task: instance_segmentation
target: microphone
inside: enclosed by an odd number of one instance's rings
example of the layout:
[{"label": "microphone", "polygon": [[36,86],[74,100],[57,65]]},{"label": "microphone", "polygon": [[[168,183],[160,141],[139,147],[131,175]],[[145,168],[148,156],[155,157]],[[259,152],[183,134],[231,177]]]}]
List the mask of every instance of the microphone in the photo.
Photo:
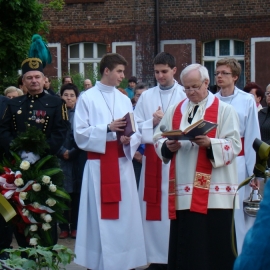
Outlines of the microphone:
[{"label": "microphone", "polygon": [[160,131],[163,132],[164,132],[168,131],[166,126],[165,125],[161,125],[160,127]]}]

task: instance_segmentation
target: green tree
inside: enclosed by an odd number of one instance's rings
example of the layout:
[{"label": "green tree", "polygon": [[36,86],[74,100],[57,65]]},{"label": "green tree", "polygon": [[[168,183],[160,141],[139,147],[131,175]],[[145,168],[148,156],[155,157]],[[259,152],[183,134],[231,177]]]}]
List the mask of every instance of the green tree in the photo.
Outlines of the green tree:
[{"label": "green tree", "polygon": [[57,10],[61,9],[64,3],[64,0],[47,0],[47,4],[43,4],[36,0],[0,0],[0,77],[0,86],[3,86],[3,79],[7,77],[16,75],[18,69],[20,69],[20,65],[24,58],[26,58],[30,45],[32,35],[38,33],[44,33],[48,32],[48,22],[42,20],[42,14],[44,6],[46,5],[50,8],[54,8]]}]

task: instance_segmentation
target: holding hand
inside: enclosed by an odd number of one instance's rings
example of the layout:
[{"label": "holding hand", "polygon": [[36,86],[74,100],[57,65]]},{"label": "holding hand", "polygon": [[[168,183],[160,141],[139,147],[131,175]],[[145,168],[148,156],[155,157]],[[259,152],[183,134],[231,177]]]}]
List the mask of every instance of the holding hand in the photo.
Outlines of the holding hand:
[{"label": "holding hand", "polygon": [[164,114],[160,106],[159,106],[157,110],[153,115],[153,127],[157,126],[160,122],[162,119],[164,115]]},{"label": "holding hand", "polygon": [[127,126],[126,125],[126,121],[124,117],[123,118],[117,119],[112,122],[111,121],[110,127],[109,127],[112,132],[115,131],[115,132],[118,131],[124,131],[123,127]]},{"label": "holding hand", "polygon": [[131,139],[130,137],[125,136],[121,136],[120,139],[121,143],[125,145],[129,144]]},{"label": "holding hand", "polygon": [[167,148],[172,152],[177,152],[181,147],[181,143],[179,141],[175,140],[167,140],[166,143]]},{"label": "holding hand", "polygon": [[195,143],[200,147],[204,147],[206,148],[211,146],[211,142],[209,137],[205,135],[198,135],[200,136],[196,136],[194,140],[192,140],[190,141]]}]

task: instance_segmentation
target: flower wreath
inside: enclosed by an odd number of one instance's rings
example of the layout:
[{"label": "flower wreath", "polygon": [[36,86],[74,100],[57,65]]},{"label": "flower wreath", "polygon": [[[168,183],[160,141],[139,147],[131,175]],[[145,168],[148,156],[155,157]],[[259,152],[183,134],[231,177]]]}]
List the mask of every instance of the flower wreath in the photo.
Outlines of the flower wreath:
[{"label": "flower wreath", "polygon": [[[0,166],[0,192],[3,196],[11,205],[14,209],[17,215],[12,220],[15,224],[20,232],[24,233],[25,236],[30,245],[51,246],[53,243],[51,233],[52,223],[57,222],[67,222],[63,217],[63,211],[68,209],[64,202],[71,199],[62,187],[63,175],[62,171],[59,167],[57,157],[50,155],[44,155],[48,146],[45,135],[41,131],[34,127],[29,127],[25,133],[20,133],[17,137],[11,144],[11,149],[16,151],[10,151],[11,158],[4,157],[3,162]],[[33,164],[21,159],[19,153],[24,150],[32,152],[44,157]]]}]

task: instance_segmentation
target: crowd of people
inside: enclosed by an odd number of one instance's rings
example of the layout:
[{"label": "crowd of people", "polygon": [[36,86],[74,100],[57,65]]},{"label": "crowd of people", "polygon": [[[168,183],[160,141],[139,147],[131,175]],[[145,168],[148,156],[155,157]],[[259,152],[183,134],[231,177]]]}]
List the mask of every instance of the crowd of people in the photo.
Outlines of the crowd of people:
[{"label": "crowd of people", "polygon": [[[238,60],[231,58],[220,59],[216,64],[215,81],[217,92],[211,92],[208,70],[200,64],[191,64],[183,69],[180,76],[181,85],[174,79],[178,67],[173,55],[163,52],[156,55],[153,61],[153,69],[158,86],[148,89],[147,84],[137,81],[136,76],[129,77],[127,89],[117,89],[123,79],[127,62],[123,56],[115,53],[105,54],[100,63],[101,79],[93,86],[90,79],[84,80],[84,89],[80,92],[70,76],[63,77],[61,89],[56,93],[51,89],[51,80],[43,74],[42,61],[36,58],[28,58],[22,64],[22,74],[16,87],[8,87],[1,98],[0,115],[0,152],[9,156],[9,145],[19,132],[25,131],[28,126],[35,126],[43,131],[50,147],[49,153],[57,156],[64,175],[64,188],[71,196],[70,211],[65,211],[64,216],[69,223],[59,223],[61,231],[58,237],[56,223],[53,229],[54,243],[59,238],[76,237],[75,249],[76,263],[92,270],[126,270],[147,265],[149,270],[204,269],[245,269],[243,262],[250,242],[244,240],[249,229],[253,227],[256,218],[244,214],[242,201],[249,197],[252,188],[249,184],[236,193],[237,187],[247,177],[252,175],[256,160],[256,153],[252,146],[256,137],[270,144],[270,84],[265,92],[255,83],[248,83],[243,90],[235,87],[242,71]],[[162,135],[165,130],[184,130],[201,119],[216,123],[216,127],[208,133],[189,140],[168,139]],[[13,232],[20,246],[25,247],[29,244],[22,233],[8,225],[0,215],[0,249],[9,248]],[[126,113],[133,113],[135,130],[132,136],[117,136],[127,125]],[[241,256],[236,261],[231,246],[231,219],[235,219],[235,232],[237,251]],[[25,158],[34,164],[39,158],[33,153],[28,153]],[[36,121],[38,112],[44,112],[44,121]],[[262,108],[261,103],[265,95],[267,107]]]}]

